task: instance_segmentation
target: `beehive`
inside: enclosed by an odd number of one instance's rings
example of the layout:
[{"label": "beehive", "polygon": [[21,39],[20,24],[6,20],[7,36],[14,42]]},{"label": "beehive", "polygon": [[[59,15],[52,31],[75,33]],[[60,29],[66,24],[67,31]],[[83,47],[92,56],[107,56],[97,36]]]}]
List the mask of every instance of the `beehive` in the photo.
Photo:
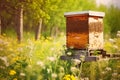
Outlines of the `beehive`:
[{"label": "beehive", "polygon": [[66,17],[66,44],[68,48],[73,47],[75,49],[84,49],[88,48],[92,50],[97,49],[103,49],[103,18],[105,14],[104,13],[104,12],[88,11],[84,11],[80,12],[68,12],[63,15]]}]

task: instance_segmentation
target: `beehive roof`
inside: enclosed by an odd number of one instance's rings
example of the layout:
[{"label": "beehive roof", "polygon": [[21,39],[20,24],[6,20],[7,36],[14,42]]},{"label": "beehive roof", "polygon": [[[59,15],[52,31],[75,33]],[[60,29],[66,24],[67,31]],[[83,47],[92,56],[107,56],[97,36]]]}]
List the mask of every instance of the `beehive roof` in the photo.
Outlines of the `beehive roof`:
[{"label": "beehive roof", "polygon": [[104,17],[105,15],[105,13],[104,12],[92,11],[82,11],[80,12],[68,12],[64,13],[65,18],[66,17],[73,16],[85,15],[94,16]]}]

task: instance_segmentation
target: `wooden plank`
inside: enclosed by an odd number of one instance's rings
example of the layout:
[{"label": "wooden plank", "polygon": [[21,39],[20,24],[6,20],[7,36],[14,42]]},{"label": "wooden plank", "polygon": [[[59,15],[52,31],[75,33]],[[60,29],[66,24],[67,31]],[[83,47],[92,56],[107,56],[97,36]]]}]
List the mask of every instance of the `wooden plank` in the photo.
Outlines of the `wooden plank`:
[{"label": "wooden plank", "polygon": [[95,56],[90,56],[88,57],[89,56],[85,57],[85,61],[88,62],[95,61],[99,60],[99,57]]},{"label": "wooden plank", "polygon": [[[64,55],[59,58],[62,60],[67,60],[76,59],[80,59],[80,56],[76,55],[72,56],[68,56]],[[95,61],[99,60],[99,57],[95,56],[88,56],[90,57],[86,56],[84,61],[87,62]]]}]

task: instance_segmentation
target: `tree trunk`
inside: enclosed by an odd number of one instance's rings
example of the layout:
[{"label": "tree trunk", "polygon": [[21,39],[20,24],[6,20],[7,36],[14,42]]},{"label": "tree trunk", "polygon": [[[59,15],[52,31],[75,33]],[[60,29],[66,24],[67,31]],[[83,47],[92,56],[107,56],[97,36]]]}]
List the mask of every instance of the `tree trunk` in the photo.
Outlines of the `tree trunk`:
[{"label": "tree trunk", "polygon": [[[1,19],[2,21],[1,17],[1,12],[0,14],[0,35],[2,34],[1,30],[2,32],[1,28],[2,30],[2,24]],[[1,11],[2,13],[2,8],[1,7],[2,7],[0,2],[0,13]]]},{"label": "tree trunk", "polygon": [[1,26],[2,28],[1,19],[1,15],[0,18],[0,36],[1,34]]},{"label": "tree trunk", "polygon": [[51,36],[53,37],[57,37],[57,36],[59,32],[59,30],[57,26],[55,26],[51,28]]},{"label": "tree trunk", "polygon": [[35,40],[38,40],[40,37],[41,30],[42,24],[42,19],[40,19],[40,20],[37,27],[36,26],[35,33]]},{"label": "tree trunk", "polygon": [[19,42],[21,42],[23,38],[23,10],[22,6],[18,6],[20,7],[16,10],[16,14],[15,19],[16,23],[15,27],[16,27],[17,38]]}]

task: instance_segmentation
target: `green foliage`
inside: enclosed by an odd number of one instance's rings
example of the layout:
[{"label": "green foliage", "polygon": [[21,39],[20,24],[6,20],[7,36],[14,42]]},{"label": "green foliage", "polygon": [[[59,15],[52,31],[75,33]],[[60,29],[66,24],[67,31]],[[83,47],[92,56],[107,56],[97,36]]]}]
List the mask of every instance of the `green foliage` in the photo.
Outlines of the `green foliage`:
[{"label": "green foliage", "polygon": [[[23,20],[24,28],[25,30],[29,30],[33,29],[32,30],[37,26],[39,21],[41,17],[43,21],[43,24],[42,29],[44,33],[46,30],[46,34],[49,35],[53,33],[52,31],[51,31],[53,27],[58,28],[59,31],[65,31],[65,22],[64,13],[70,11],[79,11],[86,10],[95,9],[95,5],[94,0],[86,0],[88,1],[81,0],[77,1],[79,0],[65,0],[67,1],[59,0],[27,0],[21,1],[17,0],[13,1],[7,0],[2,0],[0,4],[3,5],[5,5],[4,10],[0,6],[1,14],[0,14],[2,17],[2,24],[7,24],[4,22],[9,22],[9,25],[1,25],[4,27],[8,27],[12,25],[11,29],[12,27],[13,29],[15,25],[14,18],[15,10],[17,10],[17,8],[21,5],[23,6],[24,14],[24,22]],[[59,33],[60,32],[56,32],[55,34]],[[6,21],[3,21],[4,20]]]},{"label": "green foliage", "polygon": [[[18,41],[11,38],[4,38],[6,37],[5,33],[4,36],[0,36],[0,59],[1,63],[0,68],[0,79],[7,79],[12,80],[14,78],[20,79],[21,80],[21,78],[24,80],[30,80],[34,79],[38,77],[38,73],[37,72],[38,71],[39,72],[39,62],[38,64],[39,60],[45,61],[43,60],[46,58],[48,57],[46,56],[52,56],[56,53],[58,54],[54,56],[58,56],[61,52],[60,52],[62,45],[60,44],[64,44],[64,43],[60,41],[64,39],[60,38],[57,40],[59,40],[58,42],[54,41],[55,40],[49,37],[46,38],[46,39],[43,37],[41,37],[41,40],[37,41],[35,41],[31,39],[31,40],[29,39],[23,43],[19,44],[16,42]],[[9,72],[12,70],[12,71],[10,74]],[[37,71],[35,70],[38,69],[38,70]],[[31,67],[33,68],[32,70]],[[35,68],[32,67],[37,67]],[[11,74],[13,75],[8,75]],[[36,74],[37,76],[35,76]],[[40,77],[41,79],[41,76]]]},{"label": "green foliage", "polygon": [[119,24],[120,20],[120,10],[119,9],[112,6],[111,6],[106,13],[106,17],[108,25],[110,28],[111,37],[115,37],[116,34],[119,29],[120,31],[120,22]]},{"label": "green foliage", "polygon": [[106,39],[105,43],[104,48],[107,52],[112,54],[117,53],[119,53],[120,51],[120,37],[116,37],[118,38],[108,39],[110,40]]},{"label": "green foliage", "polygon": [[103,11],[105,12],[104,25],[104,30],[105,34],[107,34],[112,35],[109,37],[114,37],[112,38],[116,37],[117,30],[118,32],[120,29],[119,25],[120,27],[120,22],[119,24],[120,20],[120,16],[119,18],[120,14],[120,9],[113,6],[109,7],[109,8],[103,5],[101,5],[98,9],[98,10]]},{"label": "green foliage", "polygon": [[65,21],[66,23],[64,15],[65,12],[70,12],[79,11],[88,10],[95,9],[95,4],[93,0],[86,0],[88,1],[81,0],[77,1],[79,0],[67,0],[65,1],[61,0],[57,0],[55,4],[57,8],[55,11],[48,11],[48,13],[50,16],[50,21],[49,19],[48,24],[45,24],[50,27],[47,29],[52,29],[54,27],[58,27],[61,31],[65,31]]},{"label": "green foliage", "polygon": [[[92,2],[95,0],[86,0],[88,1],[80,0],[49,0],[25,0],[25,2],[18,2],[19,0],[1,0],[0,4],[4,5],[6,4],[5,10],[3,10],[0,14],[4,20],[4,25],[5,23],[9,30],[4,31],[8,34],[3,34],[3,36],[0,36],[0,80],[45,80],[43,79],[52,80],[61,80],[67,75],[74,76],[77,80],[82,79],[99,80],[97,79],[105,80],[116,79],[114,80],[120,79],[120,74],[119,76],[120,70],[120,61],[118,60],[99,61],[97,62],[87,62],[83,63],[83,59],[77,60],[74,59],[66,61],[60,60],[60,56],[65,53],[62,45],[66,44],[65,43],[65,36],[64,34],[60,34],[60,36],[55,38],[51,37],[47,37],[52,33],[51,28],[54,31],[53,27],[58,28],[58,30],[65,30],[65,23],[64,12],[73,11],[91,10],[98,10],[103,11],[107,14],[104,20],[105,30],[106,33],[116,33],[117,30],[120,30],[118,26],[120,26],[119,19],[119,9],[112,7],[108,9],[104,6],[100,6],[100,8],[96,8],[94,3]],[[24,37],[25,37],[24,41],[20,44],[18,44],[14,34],[15,34],[13,28],[11,33],[10,27],[14,27],[14,17],[13,12],[14,14],[14,8],[16,9],[18,5],[23,5],[24,11],[24,29],[32,29],[38,25],[37,23],[40,17],[41,18],[43,19],[43,31],[46,36],[44,38],[42,35],[38,41],[34,41],[33,36],[34,36],[32,32],[24,32]],[[120,37],[112,39],[116,42],[113,42],[105,41],[105,50],[109,53],[119,53],[120,47]],[[72,54],[73,50],[69,50]],[[7,4],[9,3],[10,5]]]},{"label": "green foliage", "polygon": [[0,36],[0,54],[1,52],[0,57],[0,62],[1,60],[0,64],[1,62],[0,69],[0,80],[1,78],[3,79],[7,79],[12,80],[17,77],[17,79],[21,79],[22,76],[19,76],[20,74],[25,72],[25,70],[24,70],[27,66],[28,65],[28,61],[29,57],[27,57],[28,55],[24,54],[28,52],[27,51],[28,49],[24,47],[23,46],[22,44],[18,44],[16,39],[15,41],[14,39],[14,41],[13,43],[13,39],[9,38],[6,38],[2,36]]},{"label": "green foliage", "polygon": [[[95,2],[94,0],[86,0],[88,1],[80,0],[65,0],[67,1],[59,0],[29,0],[21,1],[17,0],[13,1],[7,0],[1,0],[0,4],[3,5],[0,9],[1,13],[0,14],[2,21],[2,33],[4,28],[5,29],[7,28],[5,27],[14,28],[14,17],[15,11],[18,7],[19,5],[23,5],[24,13],[24,29],[27,30],[33,30],[37,26],[40,19],[41,18],[43,19],[42,32],[43,34],[48,36],[55,33],[53,32],[56,31],[55,34],[57,34],[62,31],[65,31],[65,21],[64,14],[65,12],[89,10],[93,10],[104,11],[106,14],[104,20],[104,26],[105,26],[104,30],[105,34],[111,34],[113,38],[114,37],[117,31],[120,30],[120,22],[119,18],[120,14],[120,10],[119,9],[112,6],[109,8],[108,8],[103,5],[99,6],[101,7],[96,7]],[[3,7],[4,9],[4,10],[2,9]],[[53,29],[54,28],[56,29]]]},{"label": "green foliage", "polygon": [[[62,80],[64,76],[69,75],[70,75],[76,78],[76,80],[83,79],[97,80],[100,79],[107,80],[112,79],[116,79],[116,80],[120,78],[119,74],[120,72],[119,68],[120,68],[119,60],[110,60],[94,62],[83,62],[83,58],[81,56],[80,59],[81,60],[73,59],[66,61],[60,60],[60,56],[63,54],[65,54],[65,52],[62,45],[66,44],[65,43],[65,37],[62,37],[65,35],[62,35],[58,38],[53,39],[55,38],[48,37],[44,38],[45,37],[41,37],[41,39],[37,41],[35,41],[32,39],[25,40],[23,43],[19,44],[18,45],[17,40],[7,37],[4,33],[4,36],[0,36],[0,59],[0,79],[2,80],[7,79],[11,80],[15,79],[22,80],[42,80],[46,79],[51,80]],[[120,40],[116,40],[118,43],[115,44],[119,44],[119,41]],[[31,36],[30,33],[29,36]]]}]

